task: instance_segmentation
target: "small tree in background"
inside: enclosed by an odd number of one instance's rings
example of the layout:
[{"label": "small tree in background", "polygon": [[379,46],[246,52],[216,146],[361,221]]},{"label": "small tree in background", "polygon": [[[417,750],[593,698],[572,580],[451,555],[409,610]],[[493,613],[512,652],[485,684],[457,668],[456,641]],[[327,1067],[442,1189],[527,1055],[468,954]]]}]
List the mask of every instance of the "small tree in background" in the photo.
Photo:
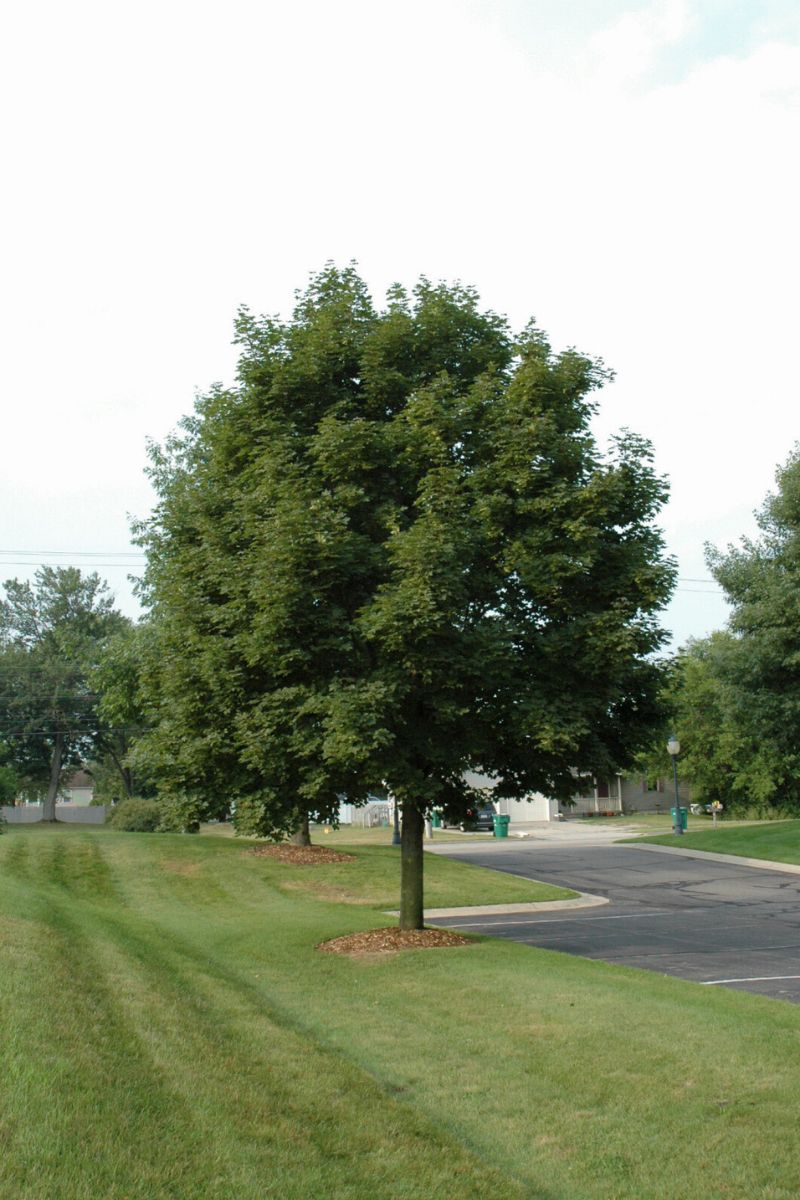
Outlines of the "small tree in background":
[{"label": "small tree in background", "polygon": [[0,602],[0,721],[11,765],[24,786],[45,792],[43,820],[55,821],[55,804],[64,771],[91,757],[100,736],[101,722],[96,709],[97,697],[89,684],[89,674],[97,658],[102,641],[125,625],[126,620],[114,607],[106,586],[95,573],[84,577],[78,569],[45,567],[36,572],[34,584],[17,580],[5,581],[5,599]]},{"label": "small tree in background", "polygon": [[12,755],[9,747],[0,740],[0,805],[6,805],[13,806],[20,791],[21,781],[17,772],[11,764]]},{"label": "small tree in background", "polygon": [[750,716],[751,695],[737,684],[738,663],[743,650],[739,639],[729,631],[717,631],[706,638],[690,640],[671,661],[663,694],[665,718],[650,747],[638,760],[638,767],[650,777],[669,777],[672,768],[665,744],[671,731],[678,736],[681,747],[681,779],[691,784],[693,799],[699,803],[722,802],[726,812],[755,808],[768,812],[774,801],[776,782],[781,773],[777,750],[771,738],[757,735]]},{"label": "small tree in background", "polygon": [[760,535],[757,539],[743,539],[738,547],[730,546],[724,552],[707,547],[709,567],[724,590],[732,610],[723,655],[717,654],[712,664],[714,678],[727,697],[729,733],[747,748],[740,757],[741,769],[733,799],[778,809],[796,811],[800,808],[800,607],[800,452],[796,451],[776,474],[777,490],[768,496],[757,517]]},{"label": "small tree in background", "polygon": [[668,773],[669,763],[664,747],[668,729],[674,729],[681,740],[681,777],[691,782],[694,796],[700,802],[720,801],[728,812],[757,811],[765,815],[791,814],[800,810],[800,752],[797,745],[800,726],[800,613],[796,599],[800,590],[800,458],[796,452],[777,473],[777,492],[768,496],[757,517],[761,535],[721,551],[707,546],[708,566],[725,591],[732,610],[728,628],[689,642],[672,660],[664,693],[666,721],[640,765],[654,774]]},{"label": "small tree in background", "polygon": [[235,797],[238,828],[270,835],[292,830],[306,817],[334,818],[342,795],[358,805],[383,780],[403,806],[401,927],[422,926],[422,821],[435,805],[462,814],[475,798],[463,777],[470,768],[498,777],[497,795],[516,797],[537,790],[565,798],[575,790],[574,770],[606,775],[626,765],[648,737],[657,714],[658,669],[651,657],[664,640],[655,616],[670,594],[674,572],[653,522],[667,491],[652,469],[650,445],[631,433],[620,434],[604,457],[591,437],[592,393],[609,377],[602,365],[570,350],[555,356],[542,332],[531,326],[518,338],[466,288],[420,282],[411,297],[396,287],[378,312],[355,271],[329,268],[313,279],[288,322],[241,313],[236,327],[241,353],[237,388],[211,390],[164,448],[153,448],[151,472],[160,503],[138,534],[149,555],[145,585],[158,645],[151,690],[159,705],[158,729],[145,741],[174,749],[173,784],[191,795],[221,785]]}]

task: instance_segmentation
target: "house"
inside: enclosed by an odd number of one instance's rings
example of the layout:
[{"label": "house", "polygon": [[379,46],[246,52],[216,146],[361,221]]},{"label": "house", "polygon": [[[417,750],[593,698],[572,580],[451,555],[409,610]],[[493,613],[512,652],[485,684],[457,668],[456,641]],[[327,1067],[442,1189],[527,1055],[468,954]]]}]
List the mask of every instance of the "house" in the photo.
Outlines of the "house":
[{"label": "house", "polygon": [[[519,800],[501,798],[495,801],[498,812],[509,816],[512,822],[539,822],[563,819],[630,814],[637,812],[667,812],[674,804],[674,787],[672,780],[658,779],[653,786],[642,776],[630,777],[616,775],[610,780],[595,780],[591,786],[576,792],[571,805],[536,793]],[[471,786],[492,792],[496,781],[489,776],[468,772],[464,777]],[[682,805],[688,805],[692,796],[688,784],[679,783],[679,794]]]},{"label": "house", "polygon": [[91,804],[94,792],[94,779],[84,770],[80,769],[75,771],[66,779],[61,789],[64,804],[87,806]]},{"label": "house", "polygon": [[[581,816],[628,814],[651,812],[668,812],[674,805],[674,784],[672,779],[660,778],[652,782],[642,776],[628,776],[616,775],[612,781],[596,781],[592,789],[585,794],[576,796],[574,807],[564,815]],[[688,806],[691,801],[691,789],[689,783],[679,782],[678,792],[681,805]]]},{"label": "house", "polygon": [[[102,806],[93,806],[94,782],[86,770],[78,769],[66,777],[55,807],[55,814],[58,821],[88,824],[104,824],[107,809]],[[12,824],[34,823],[42,820],[43,808],[41,797],[36,800],[18,800],[14,806],[4,806],[0,811],[5,820]]]},{"label": "house", "polygon": [[[591,786],[576,792],[571,804],[548,797],[540,793],[533,793],[522,799],[494,798],[492,794],[497,780],[489,775],[469,771],[463,775],[470,787],[485,791],[487,800],[494,803],[499,814],[509,816],[511,823],[534,823],[599,816],[612,816],[645,812],[668,812],[674,804],[674,785],[672,779],[658,779],[652,786],[645,777],[616,775],[608,781],[594,780]],[[338,819],[342,824],[375,825],[388,824],[392,816],[392,800],[387,794],[370,796],[370,802],[359,809],[343,801]],[[682,781],[678,786],[681,805],[689,807],[692,789]]]}]

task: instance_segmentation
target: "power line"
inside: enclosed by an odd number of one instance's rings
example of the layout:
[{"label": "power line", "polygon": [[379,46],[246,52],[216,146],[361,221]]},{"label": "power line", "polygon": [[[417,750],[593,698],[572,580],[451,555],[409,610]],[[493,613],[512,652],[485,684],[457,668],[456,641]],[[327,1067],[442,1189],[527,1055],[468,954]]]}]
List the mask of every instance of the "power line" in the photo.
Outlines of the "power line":
[{"label": "power line", "polygon": [[[118,551],[114,550],[92,551],[66,550],[0,550],[0,556],[12,555],[33,556],[58,556],[116,558],[131,558],[144,560],[148,556],[142,551]],[[680,581],[684,582],[717,584],[715,580],[709,577],[694,577],[676,576]]]},{"label": "power line", "polygon": [[90,561],[70,560],[54,560],[36,559],[14,560],[0,558],[0,567],[11,566],[68,568],[72,567],[79,568],[115,567],[129,569],[140,569],[144,567],[145,560],[106,561],[94,559]]},{"label": "power line", "polygon": [[[41,555],[40,559],[10,559],[0,562],[0,568],[13,566],[38,567],[92,566],[107,569],[126,569],[142,567],[147,563],[147,556],[139,552],[89,551],[0,551],[0,556],[15,554],[24,555]],[[677,583],[712,584],[714,588],[689,588],[677,586],[673,591],[684,594],[724,596],[724,591],[715,580],[709,578],[677,576]],[[44,556],[62,556],[62,561],[45,561]],[[99,561],[106,556],[128,561]],[[66,561],[66,555],[87,561]]]},{"label": "power line", "polygon": [[92,551],[70,550],[0,550],[0,555],[40,556],[45,557],[51,556],[94,557],[112,557],[116,558],[127,557],[143,558],[146,556],[140,551],[120,551],[112,550]]},{"label": "power line", "polygon": [[144,733],[155,727],[150,726],[124,725],[112,727],[58,727],[50,729],[39,728],[30,730],[8,729],[0,729],[0,739],[7,738],[52,737],[58,734],[65,736],[79,737],[83,738],[92,735],[119,733]]}]

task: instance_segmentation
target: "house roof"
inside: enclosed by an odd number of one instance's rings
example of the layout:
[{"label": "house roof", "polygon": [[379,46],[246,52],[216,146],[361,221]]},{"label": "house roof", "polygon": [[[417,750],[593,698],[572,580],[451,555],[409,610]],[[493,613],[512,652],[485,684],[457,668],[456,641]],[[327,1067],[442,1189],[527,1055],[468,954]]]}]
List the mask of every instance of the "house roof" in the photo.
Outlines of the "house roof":
[{"label": "house roof", "polygon": [[65,779],[64,786],[68,788],[93,788],[94,784],[94,780],[90,774],[84,770],[78,769]]}]

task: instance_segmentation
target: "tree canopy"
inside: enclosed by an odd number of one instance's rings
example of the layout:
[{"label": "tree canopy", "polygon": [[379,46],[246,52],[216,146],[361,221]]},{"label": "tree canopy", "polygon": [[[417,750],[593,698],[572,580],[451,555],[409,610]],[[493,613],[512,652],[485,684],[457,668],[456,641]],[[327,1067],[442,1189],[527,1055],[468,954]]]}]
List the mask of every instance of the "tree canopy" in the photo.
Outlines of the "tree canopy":
[{"label": "tree canopy", "polygon": [[77,766],[104,744],[105,730],[96,710],[97,697],[90,684],[88,675],[96,662],[104,639],[125,626],[126,620],[114,607],[106,586],[95,573],[84,577],[78,569],[43,567],[37,572],[33,583],[11,579],[4,584],[5,599],[0,602],[0,736],[5,742],[5,766],[12,768],[16,779],[24,786],[45,792],[44,820],[55,820],[55,802],[64,768]]},{"label": "tree canopy", "polygon": [[657,713],[658,667],[652,657],[664,640],[657,618],[675,575],[654,520],[667,494],[644,439],[623,431],[602,455],[592,437],[593,393],[610,377],[602,364],[570,350],[557,354],[533,324],[515,338],[502,317],[481,310],[474,290],[420,281],[411,295],[396,286],[378,311],[355,270],[328,268],[313,278],[287,321],[240,312],[235,330],[240,354],[237,386],[212,388],[165,446],[152,448],[151,474],[160,502],[137,534],[149,557],[143,592],[152,610],[155,647],[150,693],[160,716],[149,743],[162,748],[167,784],[204,802],[222,789],[235,800],[240,830],[276,835],[293,828],[304,815],[334,818],[342,796],[357,804],[382,782],[403,805],[403,925],[422,923],[421,820],[434,806],[460,812],[475,799],[463,775],[470,768],[498,778],[498,794],[517,797],[536,790],[567,797],[575,791],[575,772],[605,775],[623,766],[647,738]]},{"label": "tree canopy", "polygon": [[135,789],[139,796],[147,794],[151,789],[147,763],[134,765],[136,746],[148,723],[141,681],[143,665],[147,657],[150,631],[146,622],[136,625],[128,621],[102,641],[89,676],[89,682],[95,696],[98,720],[98,734],[90,767],[95,784],[95,794],[113,801],[132,797]]},{"label": "tree canopy", "polygon": [[671,660],[663,695],[665,718],[648,751],[639,758],[638,766],[653,778],[670,774],[670,761],[665,745],[672,732],[680,741],[681,778],[691,784],[693,799],[700,803],[721,802],[727,812],[769,806],[774,802],[775,781],[779,773],[775,744],[754,728],[750,713],[752,697],[737,679],[742,647],[738,638],[728,630],[714,632],[706,638],[690,640]]},{"label": "tree canopy", "polygon": [[725,696],[721,734],[739,747],[738,766],[728,799],[741,806],[748,803],[795,810],[800,808],[800,605],[800,453],[796,451],[776,474],[777,490],[768,496],[756,517],[760,533],[722,551],[707,547],[708,566],[725,591],[731,610],[728,634],[716,636],[717,651],[709,664],[709,673],[718,694]]}]

